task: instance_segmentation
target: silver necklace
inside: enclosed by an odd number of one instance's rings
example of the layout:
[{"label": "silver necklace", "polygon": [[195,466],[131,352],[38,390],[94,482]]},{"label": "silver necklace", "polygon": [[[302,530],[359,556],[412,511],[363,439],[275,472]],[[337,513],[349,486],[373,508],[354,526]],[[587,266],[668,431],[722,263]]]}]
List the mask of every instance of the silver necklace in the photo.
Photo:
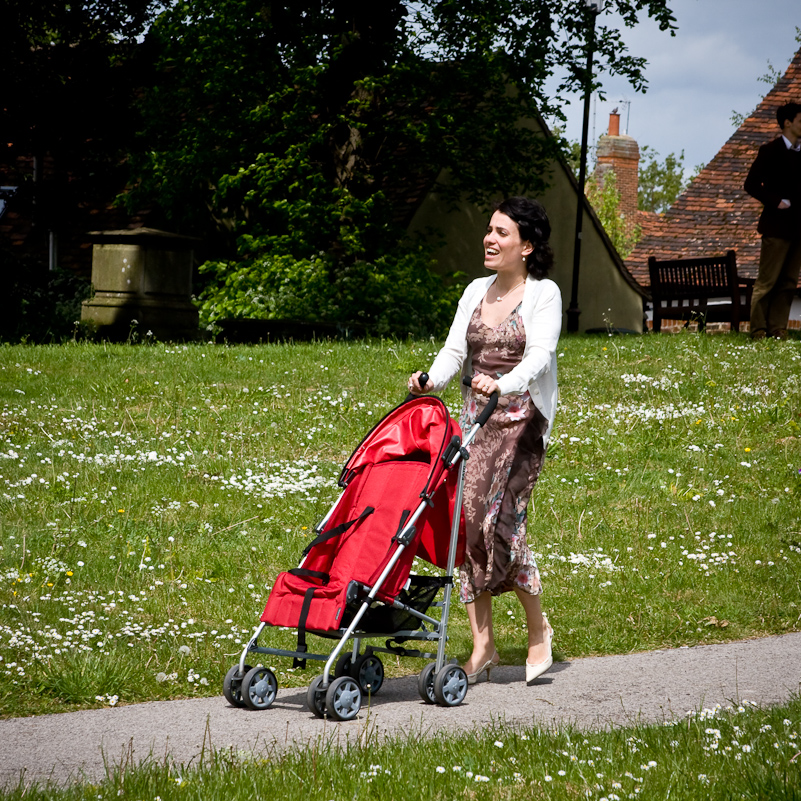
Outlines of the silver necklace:
[{"label": "silver necklace", "polygon": [[524,283],[526,279],[524,278],[508,290],[502,295],[496,296],[496,302],[500,301],[504,298],[512,291]]}]

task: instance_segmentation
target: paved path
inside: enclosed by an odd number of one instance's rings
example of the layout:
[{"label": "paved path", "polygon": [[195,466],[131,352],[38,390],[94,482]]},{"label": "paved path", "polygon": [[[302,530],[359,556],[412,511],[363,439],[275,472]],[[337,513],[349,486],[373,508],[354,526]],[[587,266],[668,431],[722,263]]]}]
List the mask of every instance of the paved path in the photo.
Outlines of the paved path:
[{"label": "paved path", "polygon": [[311,715],[305,705],[305,689],[282,689],[271,709],[260,712],[232,708],[220,697],[143,704],[0,721],[0,787],[16,783],[23,771],[27,781],[51,779],[59,783],[80,778],[98,780],[105,775],[104,758],[113,763],[171,755],[177,763],[192,764],[209,748],[245,751],[279,750],[324,738],[329,743],[359,742],[361,738],[413,732],[419,734],[466,730],[496,722],[515,725],[572,723],[587,728],[643,722],[657,722],[721,703],[746,700],[765,705],[782,703],[801,690],[801,633],[726,644],[617,656],[580,659],[559,663],[532,688],[524,686],[524,667],[502,666],[492,673],[494,681],[473,686],[461,706],[447,709],[421,703],[415,677],[388,680],[368,711],[366,706],[356,720],[344,723],[325,722]]}]

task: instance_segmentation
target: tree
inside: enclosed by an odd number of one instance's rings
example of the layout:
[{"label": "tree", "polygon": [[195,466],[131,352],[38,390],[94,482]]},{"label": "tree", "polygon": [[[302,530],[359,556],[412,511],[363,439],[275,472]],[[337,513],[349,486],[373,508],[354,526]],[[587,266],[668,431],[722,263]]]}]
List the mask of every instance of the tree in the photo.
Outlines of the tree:
[{"label": "tree", "polygon": [[[365,295],[354,305],[342,304],[338,284],[366,271],[379,284],[394,256],[425,271],[427,258],[418,243],[403,242],[405,200],[434,187],[452,201],[462,196],[484,205],[499,195],[542,190],[542,166],[554,155],[556,144],[519,123],[540,113],[560,116],[565,94],[583,84],[588,12],[583,4],[546,0],[497,0],[491,4],[450,0],[425,0],[406,6],[398,0],[293,0],[181,0],[172,4],[155,23],[151,33],[161,49],[161,80],[144,98],[142,146],[133,161],[137,180],[129,202],[158,204],[177,229],[200,234],[214,227],[216,255],[207,268],[217,309],[226,300],[228,279],[258,274],[264,314],[279,316],[299,298],[291,292],[276,306],[282,291],[297,281],[308,290],[307,277],[324,275],[331,289],[317,309],[335,321],[355,313],[371,326],[380,312],[365,308]],[[627,76],[637,89],[645,88],[644,59],[629,55],[618,30],[599,26],[596,48],[601,69]],[[644,13],[654,17],[663,29],[672,29],[673,17],[662,0],[614,0],[615,7],[630,26]],[[562,79],[554,97],[546,93],[545,81],[556,73]]]},{"label": "tree", "polygon": [[67,3],[57,0],[5,0],[0,8],[0,28],[4,35],[4,68],[0,120],[5,145],[1,159],[6,174],[16,174],[20,162],[29,165],[34,158],[39,166],[35,182],[32,167],[27,165],[13,203],[27,209],[42,230],[72,227],[79,208],[97,202],[98,195],[105,204],[125,185],[124,163],[136,125],[133,104],[134,89],[146,78],[147,48],[136,42],[151,22],[157,0],[87,0]]},{"label": "tree", "polygon": [[620,210],[620,192],[617,188],[617,178],[614,170],[607,170],[600,184],[593,173],[588,177],[586,188],[586,194],[606,232],[619,254],[625,260],[633,250],[641,236],[641,228],[633,221],[627,220]]},{"label": "tree", "polygon": [[689,182],[685,177],[684,166],[684,150],[677,156],[673,153],[668,154],[661,162],[658,153],[647,145],[642,147],[638,183],[638,206],[640,210],[661,213],[665,213],[686,188]]},{"label": "tree", "polygon": [[[130,103],[130,97],[114,91],[114,83],[123,77],[121,70],[112,69],[142,50],[133,46],[152,20],[157,0],[88,0],[66,3],[59,0],[5,0],[0,11],[0,26],[4,33],[4,51],[3,102],[0,106],[0,124],[9,147],[5,156],[41,154],[67,149],[92,147],[99,132],[105,134],[125,120],[114,119],[114,115]],[[127,81],[125,88],[129,93],[133,87]]]}]

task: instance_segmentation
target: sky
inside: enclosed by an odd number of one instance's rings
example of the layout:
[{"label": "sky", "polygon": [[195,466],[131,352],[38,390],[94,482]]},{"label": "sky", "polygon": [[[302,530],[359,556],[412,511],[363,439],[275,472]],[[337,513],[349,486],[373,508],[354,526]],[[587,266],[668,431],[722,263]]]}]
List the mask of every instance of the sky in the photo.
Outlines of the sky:
[{"label": "sky", "polygon": [[[610,112],[618,105],[621,115],[621,131],[635,138],[640,146],[647,145],[664,157],[671,152],[678,155],[683,149],[685,170],[690,173],[697,165],[709,163],[736,129],[731,119],[733,112],[749,115],[771,87],[759,80],[768,70],[768,60],[782,75],[800,46],[796,39],[796,26],[801,27],[801,4],[796,0],[666,0],[677,21],[676,37],[672,37],[647,18],[634,28],[624,31],[624,39],[632,54],[646,57],[648,61],[645,73],[649,86],[645,94],[635,92],[624,80],[604,76],[602,80],[607,100],[594,100],[589,123],[590,144],[607,131]],[[584,99],[578,96],[566,110],[568,118],[566,133],[568,139],[580,141]],[[612,24],[616,16],[605,10],[599,23]],[[627,107],[620,100],[629,101],[627,130]]]}]

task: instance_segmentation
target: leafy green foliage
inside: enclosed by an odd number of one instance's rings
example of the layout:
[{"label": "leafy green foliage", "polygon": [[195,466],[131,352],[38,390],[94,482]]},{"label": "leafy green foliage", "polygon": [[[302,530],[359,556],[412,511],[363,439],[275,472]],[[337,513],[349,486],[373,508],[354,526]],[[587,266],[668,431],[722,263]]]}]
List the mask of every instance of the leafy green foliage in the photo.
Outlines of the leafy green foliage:
[{"label": "leafy green foliage", "polygon": [[[535,134],[518,126],[519,119],[541,114],[562,118],[563,93],[582,85],[584,56],[573,38],[587,29],[587,12],[580,3],[497,2],[490,6],[428,1],[416,4],[408,14],[400,2],[353,6],[341,2],[264,4],[262,0],[187,0],[175,3],[157,21],[152,34],[162,47],[161,67],[167,73],[145,100],[147,148],[136,163],[142,183],[176,220],[191,220],[188,210],[177,207],[167,182],[187,182],[183,188],[201,193],[201,203],[208,202],[220,176],[255,163],[260,156],[277,163],[309,158],[324,181],[352,189],[360,196],[386,190],[421,172],[432,183],[442,167],[452,171],[452,179],[440,190],[485,201],[499,193],[540,189],[539,168],[553,150]],[[599,25],[597,57],[598,68],[626,76],[639,88],[644,88],[644,59],[629,55],[618,30]],[[627,24],[634,24],[644,11],[657,19],[663,30],[672,27],[672,15],[662,2],[614,2]],[[547,95],[543,82],[556,72],[565,73],[556,97]],[[282,189],[291,198],[304,187],[288,182]],[[186,192],[180,197],[198,210],[198,204]]]},{"label": "leafy green foliage", "polygon": [[292,319],[316,322],[334,322],[346,327],[356,327],[381,335],[424,335],[430,332],[445,333],[462,287],[461,281],[444,285],[440,277],[429,271],[425,251],[408,251],[380,257],[373,263],[357,260],[338,269],[325,255],[296,260],[293,256],[264,254],[238,262],[205,262],[202,272],[215,276],[200,297],[201,323],[209,327],[221,319]]},{"label": "leafy green foliage", "polygon": [[663,161],[660,161],[659,154],[646,145],[641,148],[641,159],[639,171],[638,206],[641,210],[659,213],[665,213],[686,188],[689,182],[685,177],[684,150],[677,156],[673,153],[668,154]]},{"label": "leafy green foliage", "polygon": [[73,45],[94,40],[103,43],[125,39],[132,40],[143,33],[153,16],[154,8],[159,4],[151,0],[87,0],[65,3],[58,0],[38,0],[35,4],[21,0],[6,0],[3,11],[6,24],[13,26],[19,38],[12,38],[9,43],[13,46],[44,47],[62,44]]},{"label": "leafy green foliage", "polygon": [[641,235],[640,226],[633,222],[628,222],[620,209],[621,196],[617,186],[617,180],[615,172],[610,170],[605,173],[600,183],[593,173],[587,180],[586,193],[607,234],[623,260],[631,253],[639,240]]},{"label": "leafy green foliage", "polygon": [[[242,272],[255,264],[270,274],[294,264],[292,271],[310,276],[325,265],[331,285],[363,263],[381,271],[382,283],[409,271],[409,252],[419,252],[418,269],[428,260],[417,245],[403,241],[410,209],[432,188],[451,201],[464,198],[488,207],[493,199],[513,192],[536,193],[543,189],[542,167],[555,153],[557,144],[519,122],[543,114],[561,117],[562,95],[581,83],[584,54],[575,43],[587,29],[587,11],[582,4],[504,0],[490,5],[427,1],[407,7],[399,1],[353,4],[336,0],[266,3],[262,0],[184,0],[172,3],[156,22],[150,36],[159,49],[159,79],[143,99],[142,147],[131,157],[136,182],[127,198],[129,206],[156,205],[177,230],[205,234],[210,248],[204,302],[214,298],[215,309],[247,313],[240,298],[224,302],[225,287],[267,286],[261,278],[245,279]],[[597,46],[600,68],[625,76],[642,89],[644,60],[628,54],[618,30],[600,27]],[[674,20],[663,2],[618,0],[613,4],[630,26],[645,12],[667,30]],[[264,305],[277,315],[295,309],[295,303],[273,296]],[[356,319],[372,320],[383,331],[386,317],[357,304]],[[563,75],[557,98],[548,95],[543,86],[556,71]],[[323,294],[306,301],[316,310],[338,315]],[[376,302],[364,287],[358,294],[368,304]],[[322,290],[323,284],[312,279],[306,288]],[[435,306],[446,295],[435,291]],[[218,313],[207,305],[208,320]]]},{"label": "leafy green foliage", "polygon": [[49,272],[40,265],[13,257],[7,251],[0,251],[0,272],[5,288],[5,300],[4,313],[0,319],[0,341],[13,342],[61,342],[75,335],[81,316],[81,302],[89,296],[91,289],[89,281],[77,277],[68,271],[60,270]]}]

